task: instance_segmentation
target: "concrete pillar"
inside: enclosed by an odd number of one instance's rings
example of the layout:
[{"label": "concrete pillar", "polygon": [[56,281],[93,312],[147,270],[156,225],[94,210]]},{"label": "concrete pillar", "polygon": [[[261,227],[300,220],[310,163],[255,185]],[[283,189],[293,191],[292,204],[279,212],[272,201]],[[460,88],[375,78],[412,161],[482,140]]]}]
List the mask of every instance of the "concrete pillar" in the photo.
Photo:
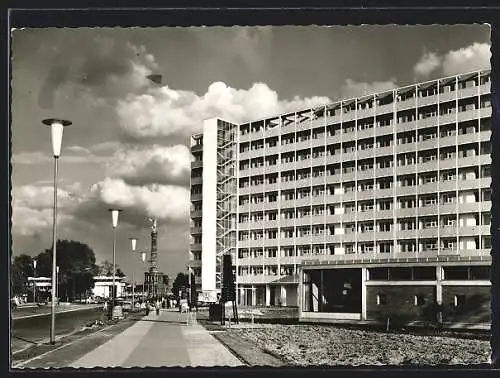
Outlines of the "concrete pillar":
[{"label": "concrete pillar", "polygon": [[252,306],[256,306],[256,287],[252,285],[251,290],[251,304]]},{"label": "concrete pillar", "polygon": [[271,292],[270,285],[266,285],[265,301],[265,305],[268,307],[270,306],[271,300],[270,302]]},{"label": "concrete pillar", "polygon": [[286,289],[284,285],[281,285],[280,287],[281,293],[280,298],[281,296],[281,304],[282,306],[286,306]]},{"label": "concrete pillar", "polygon": [[442,304],[442,287],[443,273],[443,269],[441,266],[437,266],[436,269],[436,282],[437,280],[436,289],[436,301],[438,304]]},{"label": "concrete pillar", "polygon": [[367,287],[366,282],[368,278],[368,269],[364,267],[361,270],[361,307],[362,305],[361,312],[361,320],[366,320],[367,318]]}]

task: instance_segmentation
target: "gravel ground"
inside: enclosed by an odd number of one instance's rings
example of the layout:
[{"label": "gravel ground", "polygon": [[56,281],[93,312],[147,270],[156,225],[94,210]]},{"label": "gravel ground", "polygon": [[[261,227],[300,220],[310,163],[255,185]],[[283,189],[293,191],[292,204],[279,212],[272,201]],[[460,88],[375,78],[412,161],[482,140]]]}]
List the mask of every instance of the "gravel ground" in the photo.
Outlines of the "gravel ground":
[{"label": "gravel ground", "polygon": [[489,341],[435,336],[421,336],[391,333],[384,333],[362,330],[336,328],[331,326],[311,325],[265,325],[264,327],[242,328],[235,328],[227,329],[228,333],[234,337],[240,337],[253,342],[261,348],[281,357],[288,364],[294,366],[329,365],[327,366],[392,365],[442,365],[481,364],[488,363],[490,355],[490,348]]}]

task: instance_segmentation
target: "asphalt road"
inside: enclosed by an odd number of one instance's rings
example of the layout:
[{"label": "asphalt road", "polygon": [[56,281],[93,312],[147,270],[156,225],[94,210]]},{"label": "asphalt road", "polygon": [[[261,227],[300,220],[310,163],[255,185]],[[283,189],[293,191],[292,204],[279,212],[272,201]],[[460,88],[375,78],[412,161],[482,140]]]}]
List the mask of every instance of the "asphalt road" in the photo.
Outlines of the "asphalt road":
[{"label": "asphalt road", "polygon": [[[13,316],[11,336],[11,349],[13,353],[33,344],[39,343],[48,342],[50,337],[50,326],[51,322],[50,309],[46,309],[38,308],[36,314],[32,311],[28,313],[27,309],[23,309],[23,314],[18,313]],[[68,334],[74,331],[79,330],[85,325],[94,321],[103,319],[104,314],[101,306],[95,307],[84,306],[75,311],[60,312],[56,314],[56,337]],[[38,316],[22,317],[27,315],[36,315]],[[24,314],[25,310],[28,314]]]}]

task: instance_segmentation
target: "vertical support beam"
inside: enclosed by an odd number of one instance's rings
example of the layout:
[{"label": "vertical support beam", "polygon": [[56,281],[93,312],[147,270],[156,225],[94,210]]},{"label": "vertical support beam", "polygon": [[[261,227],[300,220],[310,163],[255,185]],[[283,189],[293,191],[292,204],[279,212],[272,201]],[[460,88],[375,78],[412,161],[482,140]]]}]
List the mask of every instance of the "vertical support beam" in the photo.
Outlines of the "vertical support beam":
[{"label": "vertical support beam", "polygon": [[252,306],[256,306],[256,287],[253,285],[252,284],[251,291],[251,304]]},{"label": "vertical support beam", "polygon": [[364,320],[363,321],[367,319],[367,287],[366,283],[368,275],[368,271],[366,267],[362,267],[361,270],[361,320]]},{"label": "vertical support beam", "polygon": [[442,305],[442,286],[443,274],[443,270],[442,266],[436,266],[436,302],[440,305]]},{"label": "vertical support beam", "polygon": [[286,306],[286,290],[285,285],[281,285],[280,288],[281,305],[284,306]]},{"label": "vertical support beam", "polygon": [[265,288],[266,292],[265,293],[265,303],[266,307],[269,307],[270,305],[270,298],[271,294],[270,285],[266,285]]}]

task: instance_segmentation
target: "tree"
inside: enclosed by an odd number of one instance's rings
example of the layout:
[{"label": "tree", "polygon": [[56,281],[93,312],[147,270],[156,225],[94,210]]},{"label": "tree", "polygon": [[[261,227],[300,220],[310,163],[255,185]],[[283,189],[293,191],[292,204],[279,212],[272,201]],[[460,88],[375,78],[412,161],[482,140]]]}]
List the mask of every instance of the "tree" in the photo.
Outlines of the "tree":
[{"label": "tree", "polygon": [[13,259],[11,266],[11,296],[27,294],[29,291],[27,284],[28,280],[28,277],[33,276],[34,272],[33,265],[33,259],[30,255],[22,254]]},{"label": "tree", "polygon": [[182,287],[186,288],[188,285],[188,275],[184,273],[178,273],[172,285],[172,289],[171,290],[174,295],[177,296]]},{"label": "tree", "polygon": [[[93,276],[97,274],[99,270],[97,266],[94,251],[87,245],[78,241],[68,240],[57,240],[57,264],[59,267],[59,297],[74,298],[83,294],[94,287]],[[37,256],[38,263],[37,267],[38,275],[41,276],[51,277],[52,271],[52,249],[46,249]]]},{"label": "tree", "polygon": [[[98,268],[98,274],[101,275],[111,277],[113,274],[113,264],[106,260],[102,262]],[[124,277],[125,275],[118,265],[117,263],[116,266],[116,276],[120,277]]]}]

